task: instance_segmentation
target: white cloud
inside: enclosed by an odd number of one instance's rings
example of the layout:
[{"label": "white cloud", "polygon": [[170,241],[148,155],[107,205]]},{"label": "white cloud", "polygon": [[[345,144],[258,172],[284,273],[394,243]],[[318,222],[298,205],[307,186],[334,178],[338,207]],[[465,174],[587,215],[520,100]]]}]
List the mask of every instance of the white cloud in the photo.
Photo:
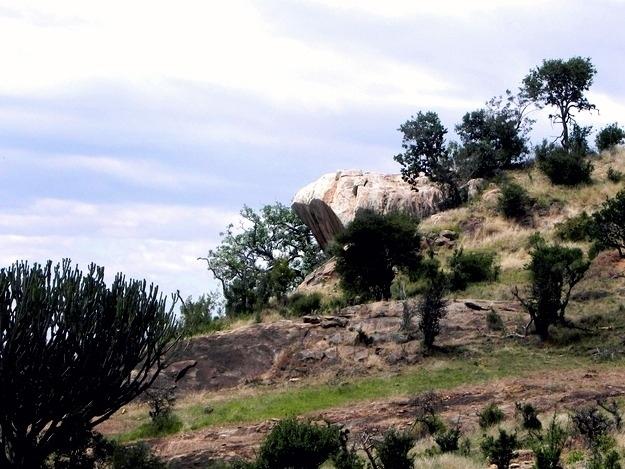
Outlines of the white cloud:
[{"label": "white cloud", "polygon": [[[49,6],[37,1],[22,1],[11,15],[0,13],[0,52],[3,57],[3,73],[0,79],[0,91],[7,93],[58,93],[86,82],[105,80],[119,81],[136,86],[156,99],[170,95],[169,82],[176,80],[219,86],[250,93],[284,106],[339,109],[349,103],[403,103],[423,100],[432,101],[435,96],[453,91],[454,85],[447,79],[419,66],[360,53],[356,50],[339,52],[326,45],[314,44],[275,34],[252,1],[234,0],[219,3],[190,0],[182,3],[140,0],[131,2],[111,1],[98,4],[61,0]],[[41,17],[50,19],[42,24]]]},{"label": "white cloud", "polygon": [[216,287],[206,271],[206,266],[196,258],[204,255],[219,242],[219,233],[230,223],[235,223],[240,219],[238,214],[210,207],[194,207],[175,205],[125,204],[91,204],[72,200],[41,199],[23,208],[0,212],[0,265],[7,265],[19,259],[34,262],[44,262],[48,259],[57,260],[68,257],[84,267],[92,261],[106,267],[109,278],[116,272],[121,271],[132,277],[145,278],[158,284],[167,292],[179,289],[185,294],[197,295]]}]

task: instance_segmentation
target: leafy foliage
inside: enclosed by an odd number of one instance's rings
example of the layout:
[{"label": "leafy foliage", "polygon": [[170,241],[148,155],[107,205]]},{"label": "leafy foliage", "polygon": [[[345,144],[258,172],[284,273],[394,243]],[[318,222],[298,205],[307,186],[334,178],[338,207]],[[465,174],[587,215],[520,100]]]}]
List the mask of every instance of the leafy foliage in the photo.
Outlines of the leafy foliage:
[{"label": "leafy foliage", "polygon": [[456,129],[462,143],[454,156],[454,162],[464,179],[478,178],[490,178],[502,170],[512,168],[520,163],[528,152],[525,136],[520,131],[521,122],[518,114],[512,111],[511,107],[504,107],[500,109],[481,109],[465,114]]},{"label": "leafy foliage", "polygon": [[490,252],[470,251],[465,251],[461,248],[454,251],[452,256],[449,261],[449,266],[451,270],[449,277],[449,286],[452,291],[462,290],[466,288],[469,283],[484,281],[493,281],[497,279],[499,274],[499,267],[496,263],[496,258],[495,254]]},{"label": "leafy foliage", "polygon": [[501,193],[498,199],[497,204],[498,211],[503,214],[506,218],[519,220],[528,215],[531,203],[531,199],[527,191],[521,186],[515,183],[511,182],[503,185],[501,189]]},{"label": "leafy foliage", "polygon": [[544,60],[542,64],[529,72],[523,81],[523,94],[540,106],[551,106],[555,108],[555,113],[549,116],[553,123],[562,125],[562,132],[560,136],[562,148],[568,152],[570,145],[569,127],[575,123],[574,112],[579,111],[592,110],[596,107],[589,102],[585,94],[592,84],[596,70],[589,58],[575,57],[566,60],[558,59]]},{"label": "leafy foliage", "polygon": [[601,208],[601,209],[593,214],[593,228],[592,233],[593,237],[604,247],[617,249],[621,257],[625,257],[625,190],[621,190],[615,197],[606,201]]},{"label": "leafy foliage", "polygon": [[596,138],[595,142],[597,147],[599,151],[609,150],[615,146],[621,144],[625,142],[625,129],[619,127],[618,123],[614,123],[605,127],[598,132]]},{"label": "leafy foliage", "polygon": [[306,422],[300,422],[293,418],[289,418],[279,422],[272,430],[262,443],[256,465],[257,469],[287,469],[291,468],[316,469],[341,449],[341,431],[339,427],[331,425],[322,426]]},{"label": "leafy foliage", "polygon": [[401,174],[405,181],[415,187],[420,174],[423,173],[433,181],[440,183],[446,191],[447,206],[456,206],[461,203],[462,199],[459,189],[458,179],[450,152],[445,143],[445,137],[447,130],[442,124],[436,112],[417,113],[397,129],[403,133],[402,146],[404,152],[397,155],[393,158],[401,165]]},{"label": "leafy foliage", "polygon": [[459,450],[459,442],[461,435],[461,430],[459,424],[457,424],[452,427],[448,429],[442,429],[433,436],[434,440],[442,453],[454,452]]},{"label": "leafy foliage", "polygon": [[603,414],[598,406],[590,406],[574,410],[571,414],[571,420],[576,430],[583,438],[589,448],[596,447],[600,442],[602,437],[606,436],[613,428],[613,422]]},{"label": "leafy foliage", "polygon": [[564,241],[572,241],[576,242],[588,240],[591,236],[593,231],[593,218],[584,211],[577,215],[568,219],[556,225],[555,230],[558,238]]},{"label": "leafy foliage", "polygon": [[272,296],[281,298],[301,281],[321,260],[323,255],[310,230],[291,209],[279,203],[268,205],[257,212],[245,206],[240,213],[243,221],[238,228],[231,224],[222,235],[221,243],[215,250],[211,250],[205,259],[212,274],[221,283],[226,303],[226,315],[251,312],[264,306]]},{"label": "leafy foliage", "polygon": [[337,258],[337,272],[340,276],[343,289],[350,295],[361,300],[378,300],[391,297],[391,285],[395,275],[395,269],[413,271],[418,269],[420,262],[420,243],[421,237],[418,230],[418,222],[407,215],[400,213],[380,215],[371,211],[360,211],[345,231],[336,237],[333,253]]},{"label": "leafy foliage", "polygon": [[561,460],[561,455],[566,443],[568,436],[567,430],[557,423],[555,414],[550,424],[544,432],[540,433],[534,433],[530,441],[530,445],[535,455],[535,465],[536,469],[562,469]]},{"label": "leafy foliage", "polygon": [[491,308],[486,316],[486,320],[489,330],[494,331],[502,331],[505,329],[505,325],[500,315],[492,308]]},{"label": "leafy foliage", "polygon": [[564,321],[565,311],[568,305],[572,290],[578,282],[582,279],[590,264],[585,258],[580,249],[547,244],[542,238],[538,237],[530,254],[531,260],[527,267],[531,276],[531,289],[528,298],[524,299],[520,297],[518,289],[514,288],[513,293],[529,314],[538,335],[544,340],[549,338],[549,326]]},{"label": "leafy foliage", "polygon": [[147,287],[145,281],[127,280],[121,273],[116,276],[110,288],[104,283],[104,269],[92,264],[85,274],[66,260],[61,264],[30,265],[21,262],[0,270],[0,436],[0,466],[4,468],[39,467],[52,452],[68,453],[84,443],[84,435],[148,388],[162,369],[164,356],[176,341],[178,333],[172,308],[166,311],[166,301],[154,286]]},{"label": "leafy foliage", "polygon": [[540,430],[542,428],[542,424],[538,417],[537,411],[533,405],[529,403],[525,403],[517,402],[515,404],[516,410],[521,419],[522,428],[527,430],[534,431]]},{"label": "leafy foliage", "polygon": [[540,169],[544,172],[553,184],[570,186],[590,183],[591,179],[591,175],[594,168],[592,162],[586,159],[584,154],[544,141],[543,143],[535,148],[536,160]]},{"label": "leafy foliage", "polygon": [[494,403],[490,403],[479,412],[478,415],[479,420],[478,421],[480,428],[485,429],[493,426],[498,424],[503,421],[505,417],[503,411]]},{"label": "leafy foliage", "polygon": [[428,349],[432,349],[436,338],[440,333],[440,321],[446,316],[448,301],[444,298],[448,288],[446,276],[441,271],[433,274],[429,277],[426,289],[422,297],[417,306],[417,313],[419,318],[418,329],[423,333],[423,344]]},{"label": "leafy foliage", "polygon": [[607,178],[610,182],[617,183],[621,182],[625,176],[623,173],[617,170],[610,166],[607,171]]},{"label": "leafy foliage", "polygon": [[497,438],[490,436],[484,436],[480,446],[483,453],[490,463],[496,465],[497,469],[508,469],[511,461],[515,455],[515,451],[518,447],[518,442],[516,433],[510,434],[503,429],[499,429],[499,434]]},{"label": "leafy foliage", "polygon": [[290,296],[287,301],[287,306],[291,312],[297,316],[303,316],[319,310],[321,307],[321,302],[322,298],[320,293],[316,292],[310,294],[300,293],[296,293]]},{"label": "leafy foliage", "polygon": [[382,441],[376,443],[375,447],[378,461],[384,469],[413,469],[414,457],[408,454],[414,445],[415,441],[414,437],[409,432],[401,432],[391,429],[385,433]]},{"label": "leafy foliage", "polygon": [[201,295],[196,301],[190,296],[182,303],[180,311],[183,335],[188,337],[192,336],[220,330],[223,326],[223,322],[221,318],[222,310],[222,306],[217,293],[210,293],[205,295]]}]

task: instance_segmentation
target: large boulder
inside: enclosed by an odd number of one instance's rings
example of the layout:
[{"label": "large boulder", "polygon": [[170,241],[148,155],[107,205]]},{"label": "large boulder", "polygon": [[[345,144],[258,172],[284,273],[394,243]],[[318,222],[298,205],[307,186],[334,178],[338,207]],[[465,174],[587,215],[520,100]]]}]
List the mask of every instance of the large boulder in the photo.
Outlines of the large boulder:
[{"label": "large boulder", "polygon": [[415,190],[397,174],[389,175],[351,170],[327,174],[298,191],[293,200],[292,207],[303,222],[310,228],[321,247],[325,249],[335,236],[343,230],[355,217],[357,212],[362,209],[369,209],[381,214],[397,211],[402,211],[421,218],[438,212],[443,200],[443,191],[424,176],[418,178]]}]

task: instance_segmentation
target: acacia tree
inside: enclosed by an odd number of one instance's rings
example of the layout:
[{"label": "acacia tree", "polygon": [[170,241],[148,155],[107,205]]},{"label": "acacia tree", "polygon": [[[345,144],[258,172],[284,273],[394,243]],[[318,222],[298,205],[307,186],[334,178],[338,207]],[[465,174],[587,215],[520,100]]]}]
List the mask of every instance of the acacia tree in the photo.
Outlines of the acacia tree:
[{"label": "acacia tree", "polygon": [[226,314],[233,314],[244,312],[249,312],[265,304],[271,296],[280,297],[299,284],[310,271],[323,259],[323,255],[309,228],[303,223],[291,209],[279,203],[263,207],[259,212],[245,206],[240,213],[243,220],[239,226],[229,225],[222,235],[221,243],[215,250],[211,250],[206,258],[208,268],[221,284],[226,303]]},{"label": "acacia tree", "polygon": [[592,63],[590,58],[574,57],[565,61],[560,59],[543,60],[542,65],[534,69],[524,78],[522,92],[540,107],[547,106],[552,106],[556,108],[555,114],[548,115],[553,123],[562,125],[562,130],[560,136],[562,147],[567,150],[569,149],[569,126],[575,123],[574,112],[597,109],[595,105],[590,103],[585,95],[592,84],[596,70]]},{"label": "acacia tree", "polygon": [[121,273],[116,276],[110,288],[104,283],[104,269],[92,264],[85,275],[67,260],[54,266],[50,260],[45,266],[20,262],[0,271],[0,468],[41,468],[53,452],[72,452],[85,441],[84,435],[148,388],[164,366],[164,357],[175,343],[178,335],[172,306],[166,310],[166,301],[153,285],[147,287],[145,281],[127,280]]}]

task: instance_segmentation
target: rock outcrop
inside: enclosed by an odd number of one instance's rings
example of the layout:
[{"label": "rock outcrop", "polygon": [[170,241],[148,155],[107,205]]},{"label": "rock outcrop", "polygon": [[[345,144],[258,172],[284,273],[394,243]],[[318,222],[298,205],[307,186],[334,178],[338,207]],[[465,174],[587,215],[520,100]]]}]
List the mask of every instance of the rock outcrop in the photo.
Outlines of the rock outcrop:
[{"label": "rock outcrop", "polygon": [[325,249],[335,236],[343,230],[355,217],[357,212],[362,209],[369,209],[381,214],[397,211],[403,211],[419,217],[425,217],[437,212],[443,200],[443,191],[424,176],[417,179],[416,191],[397,174],[389,175],[358,171],[339,171],[335,173],[327,174],[301,189],[294,197],[292,207],[304,223],[309,226],[321,247]]}]

